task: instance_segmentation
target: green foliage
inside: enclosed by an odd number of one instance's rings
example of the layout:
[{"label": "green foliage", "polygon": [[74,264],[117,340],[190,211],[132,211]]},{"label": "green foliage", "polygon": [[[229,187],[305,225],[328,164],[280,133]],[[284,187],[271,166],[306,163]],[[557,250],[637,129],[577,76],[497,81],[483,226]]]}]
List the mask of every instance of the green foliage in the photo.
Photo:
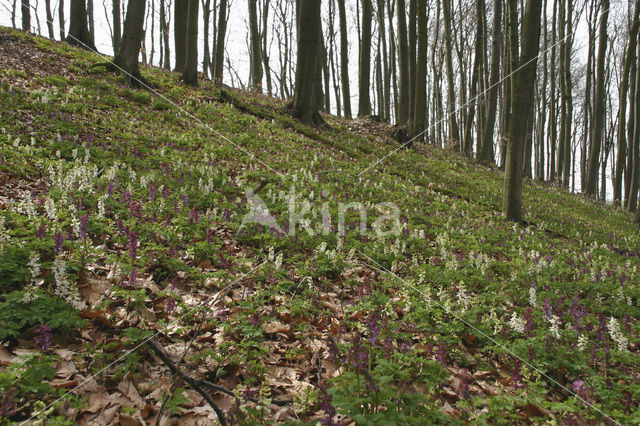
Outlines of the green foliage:
[{"label": "green foliage", "polygon": [[5,293],[22,288],[28,281],[30,277],[28,268],[29,258],[29,252],[24,248],[11,245],[0,252],[0,292]]},{"label": "green foliage", "polygon": [[24,329],[41,324],[49,326],[52,330],[67,331],[84,327],[86,323],[78,317],[77,310],[73,309],[69,304],[62,300],[39,290],[35,292],[36,298],[28,302],[24,302],[25,291],[15,291],[7,295],[5,301],[0,304],[0,340],[8,337],[17,338]]}]

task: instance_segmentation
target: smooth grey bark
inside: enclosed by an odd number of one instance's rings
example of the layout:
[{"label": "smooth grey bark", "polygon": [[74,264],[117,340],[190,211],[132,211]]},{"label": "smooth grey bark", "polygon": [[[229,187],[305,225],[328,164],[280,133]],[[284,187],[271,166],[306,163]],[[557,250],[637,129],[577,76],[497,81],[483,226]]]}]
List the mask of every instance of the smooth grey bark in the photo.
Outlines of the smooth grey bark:
[{"label": "smooth grey bark", "polygon": [[358,112],[359,117],[371,115],[370,85],[371,71],[371,58],[372,20],[373,10],[371,0],[360,0],[362,4],[362,31],[360,49],[358,79],[359,83],[358,92],[359,93]]},{"label": "smooth grey bark", "polygon": [[248,0],[249,19],[250,39],[250,72],[251,76],[250,85],[251,89],[258,92],[262,92],[262,84],[263,74],[261,53],[260,38],[258,27],[257,0]]},{"label": "smooth grey bark", "polygon": [[70,5],[70,22],[68,34],[66,39],[69,44],[86,48],[92,50],[96,50],[87,26],[87,12],[85,0],[71,0]]},{"label": "smooth grey bark", "polygon": [[397,124],[405,124],[409,119],[409,102],[410,98],[409,91],[409,51],[407,37],[406,6],[405,0],[398,0],[397,5],[397,14],[398,60],[398,72],[399,90],[398,109]]},{"label": "smooth grey bark", "polygon": [[215,84],[220,86],[223,82],[223,77],[224,55],[227,20],[227,0],[220,0],[220,2],[217,28],[216,45],[214,55],[214,76],[213,76]]},{"label": "smooth grey bark", "polygon": [[[539,50],[540,32],[541,0],[527,0],[523,19],[522,42],[522,54],[517,64],[523,67],[512,76],[513,86],[512,111],[509,122],[507,159],[506,164],[503,203],[503,215],[507,220],[522,222],[522,169],[523,147],[526,135],[526,120],[530,117],[533,104],[534,86],[536,75],[537,58]],[[515,7],[515,0],[509,0],[512,7]]]},{"label": "smooth grey bark", "polygon": [[607,23],[609,11],[609,0],[603,0],[601,6],[603,11],[600,16],[597,59],[596,66],[596,77],[594,107],[593,126],[590,141],[586,186],[584,193],[594,198],[596,194],[597,181],[599,169],[598,161],[602,145],[602,138],[605,116],[605,57],[607,45]]},{"label": "smooth grey bark", "polygon": [[345,118],[350,119],[352,116],[348,64],[348,40],[345,5],[345,0],[337,0],[339,16],[340,36],[340,67],[343,105]]},{"label": "smooth grey bark", "polygon": [[496,116],[500,73],[500,56],[501,32],[502,0],[494,0],[494,14],[492,36],[492,42],[491,63],[488,100],[487,118],[482,139],[478,157],[480,161],[485,163],[492,162],[494,157],[493,146],[494,145],[493,138]]},{"label": "smooth grey bark", "polygon": [[188,10],[189,0],[174,0],[174,36],[175,66],[174,70],[178,72],[182,72],[184,68],[186,60],[186,45],[188,17]]},{"label": "smooth grey bark", "polygon": [[293,115],[307,125],[320,126],[326,124],[317,110],[322,100],[317,98],[322,83],[320,74],[321,66],[321,55],[322,51],[320,6],[321,0],[298,0],[299,4],[297,12],[297,32],[298,36],[295,89]]},{"label": "smooth grey bark", "polygon": [[411,122],[411,130],[410,135],[411,139],[416,138],[423,133],[426,127],[426,94],[427,86],[426,82],[427,72],[427,31],[426,0],[418,0],[417,7],[418,29],[418,46],[416,62],[416,81],[414,101],[413,116]]},{"label": "smooth grey bark", "polygon": [[452,23],[451,0],[443,0],[443,13],[445,44],[445,57],[447,80],[447,112],[446,119],[449,124],[448,138],[453,141],[455,150],[460,151],[460,138],[455,106],[456,102],[455,97],[455,89],[453,63],[452,56],[453,52],[452,37]]},{"label": "smooth grey bark", "polygon": [[123,33],[119,49],[114,59],[114,63],[122,72],[129,85],[136,87],[144,87],[149,85],[140,74],[138,59],[139,54],[143,37],[143,27],[145,12],[145,1],[129,1],[128,4]]},{"label": "smooth grey bark", "polygon": [[198,76],[197,72],[198,54],[198,48],[199,0],[188,0],[187,28],[186,33],[186,55],[184,69],[181,77],[184,83],[193,86],[198,86]]},{"label": "smooth grey bark", "polygon": [[619,94],[619,116],[617,136],[617,154],[613,194],[614,204],[620,206],[622,199],[622,185],[626,153],[627,99],[629,87],[629,83],[631,63],[635,62],[636,49],[638,32],[640,25],[640,0],[636,0],[631,25],[629,30],[628,43],[625,54]]}]

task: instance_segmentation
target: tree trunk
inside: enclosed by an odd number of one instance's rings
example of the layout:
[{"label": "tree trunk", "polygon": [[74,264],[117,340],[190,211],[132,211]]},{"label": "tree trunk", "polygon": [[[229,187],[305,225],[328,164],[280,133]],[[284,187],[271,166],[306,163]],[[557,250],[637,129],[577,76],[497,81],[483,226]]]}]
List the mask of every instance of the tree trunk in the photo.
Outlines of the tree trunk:
[{"label": "tree trunk", "polygon": [[397,7],[398,44],[399,88],[398,110],[397,123],[401,125],[407,123],[409,116],[409,51],[407,37],[406,8],[405,0],[398,0]]},{"label": "tree trunk", "polygon": [[120,11],[121,7],[120,0],[113,0],[112,5],[113,27],[113,32],[112,43],[114,52],[117,52],[119,48],[121,40],[121,15]]},{"label": "tree trunk", "polygon": [[321,21],[320,6],[321,0],[299,0],[299,6],[297,12],[297,28],[298,38],[296,72],[296,82],[294,100],[294,116],[309,125],[320,126],[325,124],[318,111],[320,100],[316,98],[319,91],[317,86],[321,86],[320,65],[322,47],[321,34]]},{"label": "tree trunk", "polygon": [[417,0],[409,0],[408,38],[409,58],[409,119],[414,116],[415,94],[414,88],[416,87],[416,61],[417,39],[416,25],[417,23]]},{"label": "tree trunk", "polygon": [[494,14],[492,36],[492,44],[490,78],[490,85],[488,97],[488,107],[487,118],[481,145],[479,156],[479,160],[486,163],[492,162],[494,157],[493,146],[493,137],[496,117],[497,103],[500,75],[500,56],[501,32],[502,0],[494,0]]},{"label": "tree trunk", "polygon": [[362,31],[359,64],[359,106],[358,115],[359,117],[371,115],[370,87],[371,67],[371,58],[372,18],[372,5],[371,0],[361,0],[362,6]]},{"label": "tree trunk", "polygon": [[609,0],[603,0],[601,7],[603,11],[600,16],[598,50],[596,68],[596,78],[594,108],[593,123],[593,127],[591,135],[588,164],[586,186],[584,193],[592,197],[596,195],[597,180],[599,171],[598,162],[602,144],[602,138],[605,116],[605,83],[604,66],[607,43],[607,22],[609,11]]},{"label": "tree trunk", "polygon": [[629,88],[629,82],[631,63],[635,62],[636,48],[638,31],[640,24],[640,0],[636,0],[629,35],[628,44],[625,55],[622,74],[622,80],[620,84],[619,98],[619,116],[617,136],[617,158],[613,193],[614,204],[620,206],[622,199],[622,190],[623,174],[626,154],[626,147],[627,143],[625,135],[627,120],[627,95]]},{"label": "tree trunk", "polygon": [[70,21],[69,30],[67,38],[67,42],[72,45],[80,46],[92,50],[96,50],[87,26],[87,12],[85,0],[71,0],[70,5]]},{"label": "tree trunk", "polygon": [[449,124],[449,131],[448,138],[454,142],[455,151],[460,151],[460,138],[458,126],[456,118],[455,97],[455,91],[454,74],[452,56],[453,52],[452,39],[452,23],[451,0],[443,0],[443,13],[445,40],[445,59],[446,65],[448,93],[447,100],[447,113],[446,118]]},{"label": "tree trunk", "polygon": [[633,211],[637,208],[638,190],[640,182],[640,107],[640,49],[640,45],[636,46],[638,50],[637,54],[635,91],[633,95],[633,115],[633,131],[631,141],[630,152],[631,163],[630,170],[630,181],[628,194],[627,209]]},{"label": "tree trunk", "polygon": [[340,36],[341,39],[340,44],[340,65],[344,114],[345,118],[351,119],[352,115],[351,108],[351,104],[348,63],[348,40],[345,5],[345,0],[337,0],[339,14]]},{"label": "tree trunk", "polygon": [[59,29],[60,41],[65,40],[65,27],[64,6],[64,0],[59,0],[58,13]]},{"label": "tree trunk", "polygon": [[163,40],[163,46],[164,50],[163,55],[163,63],[162,67],[165,69],[170,69],[170,57],[169,34],[169,27],[167,22],[165,4],[165,0],[160,0],[160,30],[162,34]]},{"label": "tree trunk", "polygon": [[484,0],[475,0],[476,14],[476,35],[475,42],[474,63],[471,81],[471,87],[467,111],[467,116],[464,129],[463,146],[463,151],[466,156],[471,157],[472,153],[472,146],[471,129],[474,121],[475,111],[477,91],[479,75],[480,71],[483,66],[482,62],[484,57],[482,50],[484,33],[485,29],[484,27],[483,10]]},{"label": "tree trunk", "polygon": [[188,0],[187,28],[186,31],[186,55],[184,69],[181,77],[184,83],[193,86],[198,86],[198,81],[197,68],[198,62],[198,27],[199,21],[198,17],[199,13],[199,0]]},{"label": "tree trunk", "polygon": [[263,76],[261,52],[260,39],[258,28],[257,3],[257,0],[248,0],[249,19],[250,37],[250,59],[251,79],[250,88],[255,91],[262,92],[262,82]]},{"label": "tree trunk", "polygon": [[377,0],[378,33],[381,46],[381,51],[380,53],[381,59],[383,87],[383,103],[380,109],[383,113],[382,115],[385,121],[390,122],[390,103],[391,93],[390,95],[391,85],[388,58],[385,17],[385,0]]},{"label": "tree trunk", "polygon": [[[533,103],[534,85],[536,74],[537,57],[539,49],[540,33],[541,0],[527,0],[523,21],[522,42],[522,55],[517,65],[524,67],[512,76],[513,86],[512,112],[510,116],[508,135],[508,147],[505,176],[503,207],[503,213],[506,219],[518,222],[522,222],[522,169],[523,147],[526,135],[526,122],[531,113]],[[509,0],[512,8],[516,7],[515,0]]]},{"label": "tree trunk", "polygon": [[211,9],[211,0],[202,0],[203,14],[203,38],[204,42],[203,51],[203,58],[202,67],[203,73],[205,78],[208,78],[209,74],[211,57],[211,50],[209,42]]},{"label": "tree trunk", "polygon": [[148,85],[142,77],[139,70],[138,58],[141,46],[143,35],[143,27],[145,12],[145,1],[128,1],[127,11],[122,39],[117,53],[114,59],[114,64],[121,69],[128,84],[134,87],[143,87]]},{"label": "tree trunk", "polygon": [[214,83],[219,86],[221,86],[223,82],[223,77],[224,55],[227,20],[227,0],[220,0],[219,12],[217,30],[214,64]]},{"label": "tree trunk", "polygon": [[91,42],[92,45],[95,46],[95,28],[94,13],[93,0],[87,0],[87,5],[86,3],[87,11],[87,18],[89,35]]},{"label": "tree trunk", "polygon": [[53,16],[52,14],[50,0],[45,0],[46,19],[47,23],[48,35],[51,40],[54,40]]},{"label": "tree trunk", "polygon": [[[418,46],[416,64],[416,72],[415,101],[413,110],[414,114],[411,121],[411,138],[415,138],[422,133],[423,133],[426,127],[426,98],[427,56],[427,33],[428,29],[427,24],[426,9],[427,7],[426,0],[418,0],[417,8],[418,28]],[[420,140],[425,139],[422,136]]]},{"label": "tree trunk", "polygon": [[267,41],[268,27],[269,0],[265,0],[262,12],[262,29],[261,40],[262,44],[261,51],[261,56],[263,64],[264,72],[264,76],[266,77],[267,91],[268,96],[272,96],[273,89],[272,86],[272,80],[270,67],[269,62],[269,53]]},{"label": "tree trunk", "polygon": [[187,19],[188,17],[188,6],[189,0],[174,0],[174,32],[175,70],[177,72],[182,72],[185,66],[186,58]]},{"label": "tree trunk", "polygon": [[23,31],[30,32],[31,26],[30,0],[21,0],[21,14],[22,18],[21,22]]}]

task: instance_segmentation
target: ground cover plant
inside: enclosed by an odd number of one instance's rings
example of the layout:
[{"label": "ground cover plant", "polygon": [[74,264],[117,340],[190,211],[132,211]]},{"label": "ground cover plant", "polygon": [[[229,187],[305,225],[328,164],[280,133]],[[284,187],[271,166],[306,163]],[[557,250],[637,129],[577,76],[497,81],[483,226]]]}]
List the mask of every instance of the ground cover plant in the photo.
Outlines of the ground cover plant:
[{"label": "ground cover plant", "polygon": [[[206,424],[219,420],[211,405],[183,376],[176,374],[146,342],[151,338],[222,410],[227,424],[269,423],[380,424],[560,422],[567,423],[636,423],[640,420],[639,295],[640,236],[630,214],[532,181],[524,187],[526,225],[507,223],[501,217],[502,173],[431,146],[416,146],[375,162],[398,147],[386,126],[363,119],[351,121],[325,116],[332,130],[321,132],[294,121],[285,103],[233,89],[218,89],[204,81],[198,89],[180,85],[178,75],[148,67],[141,70],[158,93],[127,88],[123,79],[94,66],[105,59],[91,53],[2,28],[0,79],[0,356],[1,422],[10,423],[32,419],[53,424],[138,424],[185,419]],[[246,223],[247,214],[257,195],[276,223]],[[339,225],[345,204],[358,201],[367,209],[366,233],[361,232],[360,212],[350,208]],[[389,212],[384,203],[399,205],[399,220],[380,220]],[[289,224],[292,208],[303,219]]]}]

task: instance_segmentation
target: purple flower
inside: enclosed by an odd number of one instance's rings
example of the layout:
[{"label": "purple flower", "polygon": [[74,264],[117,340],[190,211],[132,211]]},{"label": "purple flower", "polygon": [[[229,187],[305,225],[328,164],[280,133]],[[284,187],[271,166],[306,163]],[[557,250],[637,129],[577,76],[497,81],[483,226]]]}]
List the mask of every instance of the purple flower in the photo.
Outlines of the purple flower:
[{"label": "purple flower", "polygon": [[36,237],[40,239],[42,239],[46,238],[46,226],[45,224],[41,224],[36,233]]},{"label": "purple flower", "polygon": [[379,310],[374,310],[370,315],[368,319],[367,324],[369,331],[369,335],[368,339],[369,343],[373,346],[377,343],[379,335],[380,335],[381,329],[380,325],[378,323],[381,317]]},{"label": "purple flower", "polygon": [[517,358],[514,363],[514,370],[512,376],[512,380],[516,389],[520,389],[525,387],[521,373],[521,361]]},{"label": "purple flower", "polygon": [[550,319],[552,316],[552,311],[549,300],[548,298],[545,298],[545,300],[543,304],[543,311],[545,319]]},{"label": "purple flower", "polygon": [[122,201],[128,204],[131,200],[131,195],[129,191],[127,190],[125,190],[122,196]]},{"label": "purple flower", "polygon": [[255,314],[252,314],[249,320],[249,321],[253,326],[257,326],[260,325],[261,321],[260,316],[258,313],[253,313]]},{"label": "purple flower", "polygon": [[129,241],[129,254],[131,258],[131,259],[135,260],[137,258],[138,238],[137,234],[133,231],[130,231],[128,235]]},{"label": "purple flower", "polygon": [[37,326],[33,329],[35,335],[33,339],[36,344],[41,348],[43,352],[47,351],[51,344],[51,340],[52,336],[51,329],[49,326],[41,324]]},{"label": "purple flower", "polygon": [[321,384],[317,386],[319,390],[318,395],[318,408],[326,413],[326,417],[320,420],[320,424],[327,426],[336,426],[341,424],[333,421],[333,419],[337,412],[335,407],[332,404],[332,395],[328,394],[324,385]]},{"label": "purple flower", "polygon": [[195,223],[195,224],[199,223],[199,215],[198,211],[196,207],[194,207],[190,212],[188,216],[191,223]]},{"label": "purple flower", "polygon": [[79,236],[81,239],[85,237],[88,231],[88,214],[85,214],[80,216],[79,221],[80,219],[80,226],[79,231],[80,229],[80,234]]},{"label": "purple flower", "polygon": [[157,190],[155,185],[152,181],[150,184],[149,182],[149,198],[152,203],[156,198],[156,194]]},{"label": "purple flower", "polygon": [[113,193],[114,189],[114,184],[113,182],[109,182],[107,186],[107,192],[110,197]]},{"label": "purple flower", "polygon": [[63,245],[64,239],[63,234],[59,232],[54,235],[54,251],[56,254],[60,254],[63,250]]},{"label": "purple flower", "polygon": [[137,276],[138,272],[136,268],[133,268],[131,272],[130,273],[128,283],[127,285],[129,286],[133,286],[136,282],[137,280]]},{"label": "purple flower", "polygon": [[168,297],[166,304],[166,310],[168,313],[172,313],[175,309],[177,304],[176,299],[175,299],[171,296]]}]

